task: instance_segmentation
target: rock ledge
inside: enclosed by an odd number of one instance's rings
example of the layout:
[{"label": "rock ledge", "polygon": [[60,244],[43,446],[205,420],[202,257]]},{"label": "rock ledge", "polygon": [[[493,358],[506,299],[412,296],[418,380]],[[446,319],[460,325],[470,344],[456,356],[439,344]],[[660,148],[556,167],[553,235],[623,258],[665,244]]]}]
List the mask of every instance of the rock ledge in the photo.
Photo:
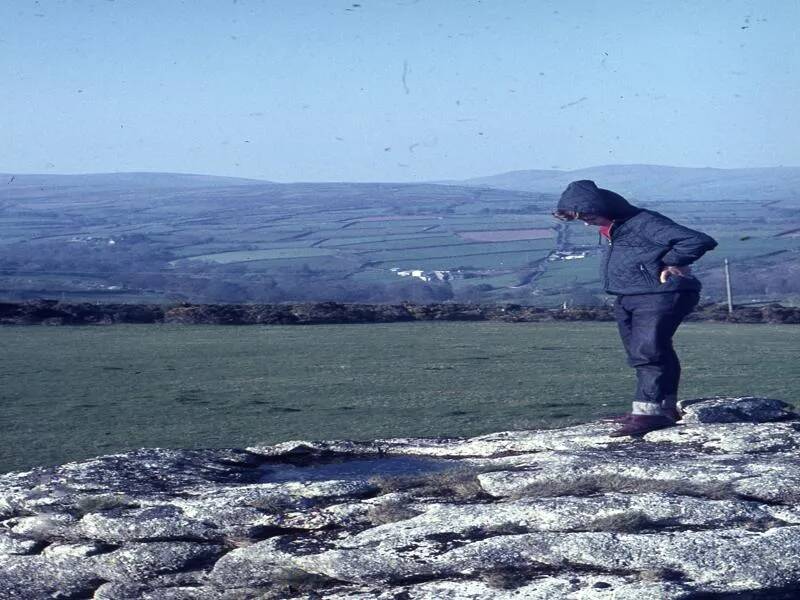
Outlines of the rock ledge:
[{"label": "rock ledge", "polygon": [[682,401],[682,424],[635,439],[607,437],[616,425],[599,421],[562,429],[507,431],[472,438],[299,441],[240,449],[200,450],[146,449],[48,468],[0,475],[0,599],[70,598],[180,600],[224,600],[313,598],[331,600],[551,599],[794,598],[800,594],[800,420],[785,401],[756,397],[714,397]]}]

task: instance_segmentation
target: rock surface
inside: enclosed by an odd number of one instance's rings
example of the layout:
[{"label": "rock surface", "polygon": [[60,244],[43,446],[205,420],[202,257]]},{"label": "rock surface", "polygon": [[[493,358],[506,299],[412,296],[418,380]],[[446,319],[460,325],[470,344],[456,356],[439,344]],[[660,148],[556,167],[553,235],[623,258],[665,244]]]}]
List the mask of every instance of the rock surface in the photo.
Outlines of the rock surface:
[{"label": "rock surface", "polygon": [[313,598],[331,600],[551,599],[794,598],[800,593],[800,420],[785,402],[759,397],[715,397],[682,401],[682,423],[638,438],[610,438],[617,425],[603,421],[560,429],[508,431],[471,438],[296,441],[244,449],[186,450],[149,449],[0,476],[0,598],[31,600],[53,598],[224,600]]}]

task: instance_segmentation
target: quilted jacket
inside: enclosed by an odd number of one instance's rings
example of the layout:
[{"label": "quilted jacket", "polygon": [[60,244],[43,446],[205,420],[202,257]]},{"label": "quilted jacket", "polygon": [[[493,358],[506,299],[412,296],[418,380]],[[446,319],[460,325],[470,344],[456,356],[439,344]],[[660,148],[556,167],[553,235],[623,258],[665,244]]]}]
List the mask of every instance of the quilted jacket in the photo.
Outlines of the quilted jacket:
[{"label": "quilted jacket", "polygon": [[604,291],[609,294],[620,295],[702,290],[700,281],[692,275],[682,276],[670,275],[665,283],[660,282],[660,274],[665,266],[685,266],[697,261],[704,253],[718,246],[718,242],[706,234],[678,224],[659,212],[630,205],[620,194],[599,188],[590,180],[579,180],[569,184],[561,196],[557,208],[605,216],[613,221],[609,231],[610,240],[604,239],[601,266],[601,278]]}]

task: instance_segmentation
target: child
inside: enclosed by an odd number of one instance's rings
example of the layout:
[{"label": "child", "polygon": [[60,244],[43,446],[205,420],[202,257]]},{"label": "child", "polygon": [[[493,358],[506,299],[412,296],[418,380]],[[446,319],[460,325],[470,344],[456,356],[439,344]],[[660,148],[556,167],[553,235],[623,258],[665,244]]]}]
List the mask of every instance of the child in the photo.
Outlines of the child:
[{"label": "child", "polygon": [[672,338],[679,325],[698,303],[702,283],[691,274],[689,265],[719,244],[707,234],[681,226],[658,212],[633,206],[621,196],[611,191],[599,188],[591,180],[579,180],[569,184],[559,200],[554,216],[567,221],[578,219],[588,224],[599,226],[607,239],[603,246],[601,278],[604,291],[615,296],[614,313],[629,365],[636,369],[637,383],[631,413],[622,418],[623,426],[611,436],[641,435],[654,430],[674,425],[681,416],[676,406],[681,366],[672,344]]}]

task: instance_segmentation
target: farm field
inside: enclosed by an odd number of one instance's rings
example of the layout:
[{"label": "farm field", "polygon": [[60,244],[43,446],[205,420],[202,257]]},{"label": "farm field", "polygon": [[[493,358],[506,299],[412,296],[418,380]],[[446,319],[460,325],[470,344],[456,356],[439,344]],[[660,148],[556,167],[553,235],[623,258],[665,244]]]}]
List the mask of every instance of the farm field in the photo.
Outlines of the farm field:
[{"label": "farm field", "polygon": [[[331,300],[344,302],[455,301],[511,302],[543,306],[608,302],[600,286],[597,228],[555,221],[550,214],[557,201],[557,194],[437,184],[302,183],[236,182],[207,178],[190,187],[176,175],[163,175],[158,187],[136,186],[136,174],[116,183],[110,174],[101,186],[79,176],[43,180],[76,182],[58,186],[14,184],[0,187],[0,299],[57,298],[118,301],[266,302],[312,300]],[[694,264],[694,272],[704,283],[704,301],[724,300],[723,258],[730,259],[736,302],[775,301],[792,302],[800,297],[800,245],[793,231],[800,229],[800,202],[796,197],[779,200],[674,200],[630,199],[637,205],[657,211],[717,238],[719,247]]]},{"label": "farm field", "polygon": [[[6,351],[0,365],[0,472],[58,463],[143,447],[235,447],[297,439],[367,438],[403,436],[472,436],[501,430],[552,427],[585,421],[627,410],[635,382],[633,370],[626,366],[615,324],[594,322],[513,324],[490,322],[416,322],[391,324],[240,327],[155,325],[92,327],[1,327],[0,342]],[[800,330],[797,326],[686,323],[678,330],[674,341],[683,364],[682,398],[724,394],[768,396],[800,403],[800,373],[795,366]]]}]

